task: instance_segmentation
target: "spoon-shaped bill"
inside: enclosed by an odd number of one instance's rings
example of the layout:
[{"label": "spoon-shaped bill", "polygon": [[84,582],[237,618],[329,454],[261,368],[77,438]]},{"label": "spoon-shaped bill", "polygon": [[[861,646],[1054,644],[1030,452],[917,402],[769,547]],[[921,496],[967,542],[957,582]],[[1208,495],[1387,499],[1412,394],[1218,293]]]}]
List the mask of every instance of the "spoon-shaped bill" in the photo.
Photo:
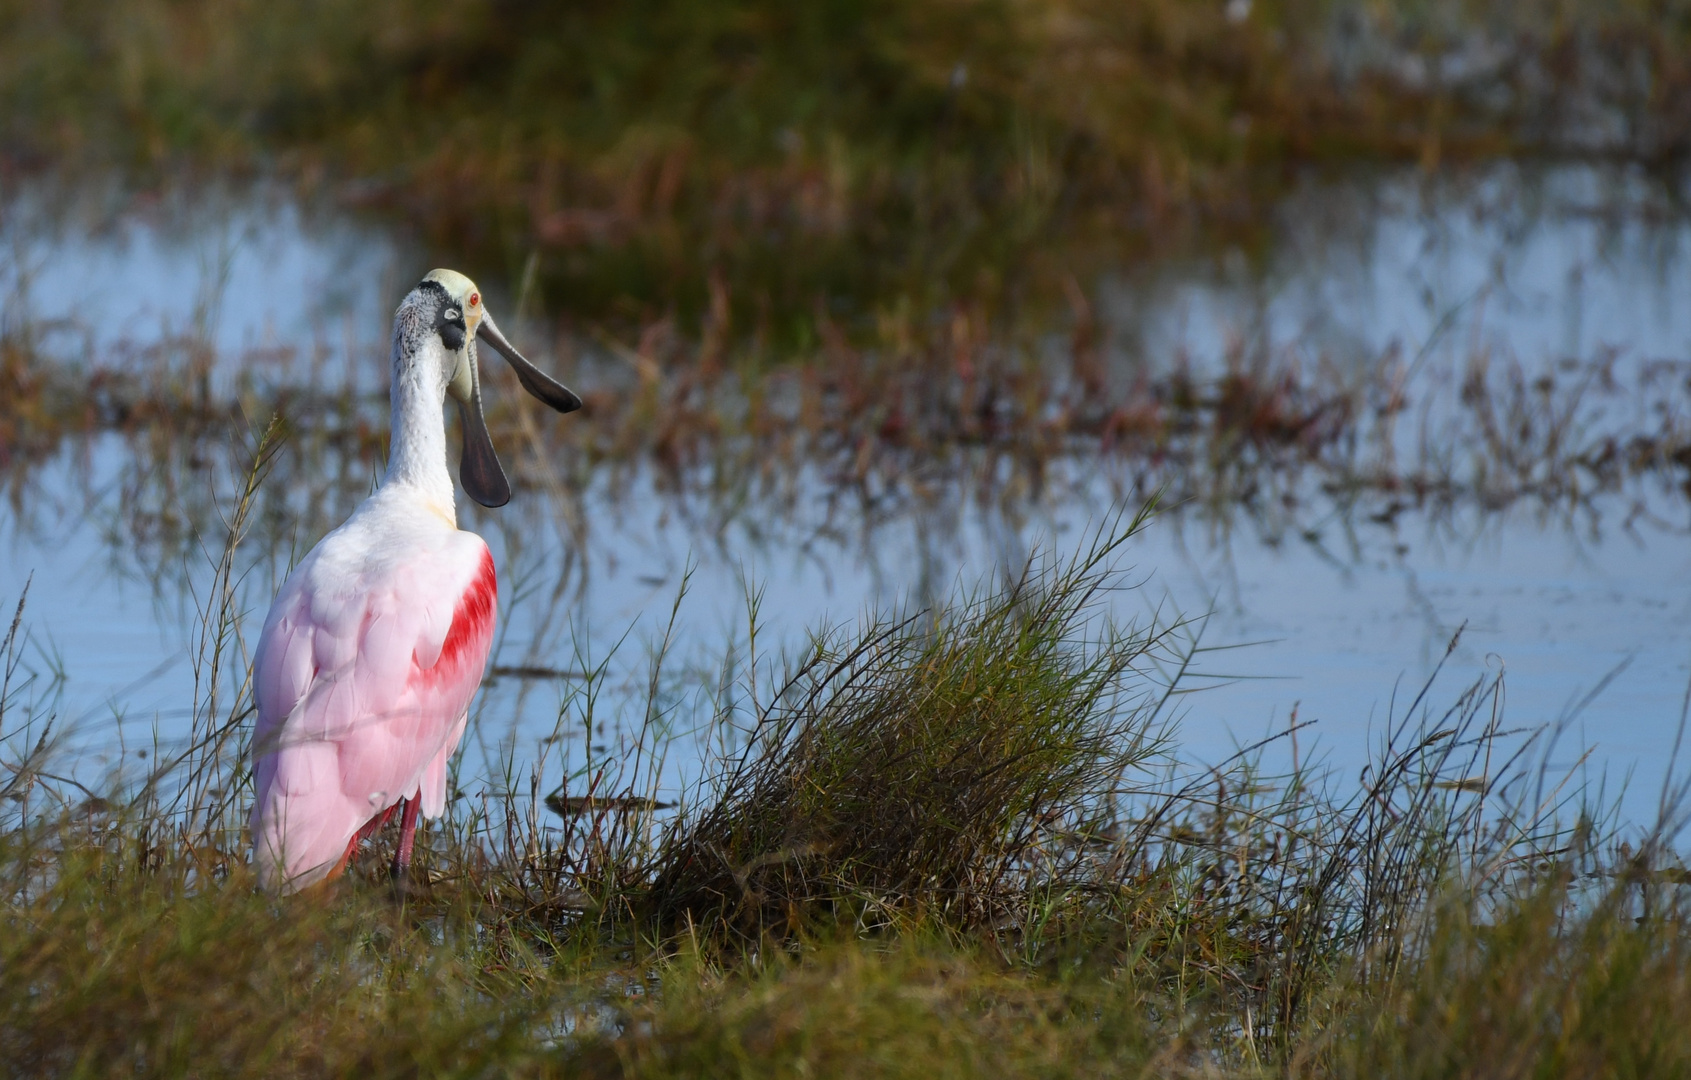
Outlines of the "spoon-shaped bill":
[{"label": "spoon-shaped bill", "polygon": [[578,396],[543,372],[519,353],[496,327],[490,315],[484,313],[477,328],[477,337],[501,354],[511,365],[525,389],[533,396],[560,413],[569,413],[582,407],[582,401]]},{"label": "spoon-shaped bill", "polygon": [[479,504],[491,508],[503,506],[510,501],[512,494],[510,486],[499,461],[484,419],[478,381],[473,387],[470,402],[460,401],[459,411],[462,435],[462,450],[460,464],[460,480],[466,493]]}]

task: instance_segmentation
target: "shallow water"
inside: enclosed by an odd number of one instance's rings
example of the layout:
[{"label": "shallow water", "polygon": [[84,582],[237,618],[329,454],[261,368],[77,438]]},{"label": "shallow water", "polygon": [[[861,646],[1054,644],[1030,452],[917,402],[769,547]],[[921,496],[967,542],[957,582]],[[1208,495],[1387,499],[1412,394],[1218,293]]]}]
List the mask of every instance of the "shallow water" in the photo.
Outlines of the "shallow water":
[{"label": "shallow water", "polygon": [[1214,364],[1235,348],[1288,349],[1355,363],[1368,363],[1395,348],[1414,360],[1489,348],[1533,364],[1612,351],[1635,360],[1691,357],[1691,228],[1680,196],[1633,169],[1560,168],[1528,170],[1505,165],[1470,174],[1428,176],[1412,171],[1308,185],[1276,208],[1273,242],[1255,255],[1238,250],[1133,268],[1102,281],[1100,309],[1123,356]]},{"label": "shallow water", "polygon": [[[254,350],[278,346],[304,356],[327,345],[350,355],[384,353],[393,299],[415,276],[405,264],[409,246],[386,232],[341,214],[312,212],[284,189],[263,185],[232,188],[215,184],[136,195],[117,188],[80,184],[66,192],[31,187],[13,195],[0,210],[0,295],[7,298],[8,319],[24,315],[45,338],[41,346],[71,362],[141,349],[164,337],[187,336],[207,343],[227,366]],[[359,365],[359,387],[379,390],[385,371],[380,365]]]},{"label": "shallow water", "polygon": [[[1440,706],[1477,675],[1505,669],[1510,727],[1569,722],[1557,764],[1583,763],[1588,776],[1637,774],[1628,811],[1647,817],[1672,747],[1691,670],[1691,549],[1685,493],[1668,487],[1601,499],[1574,515],[1525,508],[1371,520],[1332,502],[1283,521],[1219,508],[1179,507],[1158,517],[1124,556],[1137,587],[1114,600],[1121,618],[1181,611],[1201,634],[1194,691],[1177,699],[1182,746],[1205,761],[1303,719],[1302,748],[1350,772],[1443,656],[1458,627],[1466,628],[1429,700]],[[1604,352],[1690,367],[1691,283],[1691,228],[1635,177],[1569,169],[1534,178],[1501,171],[1435,183],[1397,176],[1319,186],[1282,206],[1279,241],[1254,261],[1238,253],[1121,271],[1098,288],[1114,364],[1222,365],[1238,349],[1288,349],[1361,365],[1393,350],[1415,362],[1481,346],[1535,365]],[[761,651],[800,646],[805,631],[993,579],[1038,551],[1073,552],[1112,511],[1116,485],[1105,467],[1061,462],[1038,494],[938,492],[874,516],[815,477],[794,505],[732,511],[662,489],[644,469],[603,470],[576,506],[554,506],[539,492],[519,492],[518,505],[470,520],[495,546],[507,619],[494,664],[574,669],[615,652],[609,701],[639,697],[651,652],[686,577],[670,665],[681,686],[745,637],[747,597],[761,589]],[[5,287],[41,319],[61,318],[52,347],[64,359],[190,326],[229,356],[256,342],[312,348],[334,328],[341,356],[371,357],[353,384],[378,386],[386,307],[423,262],[369,224],[305,211],[273,191],[98,214],[47,214],[15,201],[3,221],[13,259]],[[106,437],[62,451],[1,514],[0,600],[14,599],[30,580],[31,667],[65,675],[55,709],[73,725],[84,771],[185,731],[194,691],[193,617],[209,573],[197,555],[183,574],[159,576],[120,523],[129,443]],[[616,731],[579,733],[580,680],[505,677],[484,693],[467,767],[474,774],[558,729],[568,758],[616,745]],[[287,561],[287,550],[256,560],[242,587],[252,629]],[[696,693],[672,715],[679,725],[701,708]]]}]

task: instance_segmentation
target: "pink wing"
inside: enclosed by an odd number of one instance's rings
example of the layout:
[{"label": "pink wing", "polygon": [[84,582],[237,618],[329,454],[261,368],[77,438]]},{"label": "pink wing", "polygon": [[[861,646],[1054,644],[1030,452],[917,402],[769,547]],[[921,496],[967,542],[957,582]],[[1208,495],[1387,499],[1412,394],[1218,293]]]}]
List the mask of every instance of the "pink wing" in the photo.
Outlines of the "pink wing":
[{"label": "pink wing", "polygon": [[423,815],[436,818],[444,811],[446,767],[463,733],[468,706],[482,678],[495,620],[497,585],[492,556],[478,536],[454,531],[446,542],[400,564],[336,576],[308,557],[275,600],[260,640],[254,670],[258,717],[254,741],[256,796],[251,825],[260,877],[267,886],[304,887],[336,872],[357,830],[404,798],[420,798]]}]

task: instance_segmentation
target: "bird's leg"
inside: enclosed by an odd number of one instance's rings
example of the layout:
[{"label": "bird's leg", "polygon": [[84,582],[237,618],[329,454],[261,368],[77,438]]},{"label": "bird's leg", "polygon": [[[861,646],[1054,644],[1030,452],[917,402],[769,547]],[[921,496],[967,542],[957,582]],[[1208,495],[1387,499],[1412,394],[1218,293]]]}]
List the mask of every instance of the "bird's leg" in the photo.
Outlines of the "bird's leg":
[{"label": "bird's leg", "polygon": [[380,831],[392,816],[394,807],[391,806],[373,817],[360,828],[349,841],[345,852],[328,875],[328,880],[338,878],[345,870],[356,854],[360,844]]},{"label": "bird's leg", "polygon": [[399,843],[394,858],[392,866],[393,877],[403,885],[408,881],[416,828],[420,810],[420,799],[416,796],[402,800],[403,805]]}]

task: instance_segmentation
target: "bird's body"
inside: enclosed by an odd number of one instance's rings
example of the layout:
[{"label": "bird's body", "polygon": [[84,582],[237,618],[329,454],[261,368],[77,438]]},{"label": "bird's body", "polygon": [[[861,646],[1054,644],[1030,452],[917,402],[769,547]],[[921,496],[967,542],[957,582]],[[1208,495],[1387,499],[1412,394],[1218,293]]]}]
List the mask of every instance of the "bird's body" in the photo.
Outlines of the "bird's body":
[{"label": "bird's body", "polygon": [[282,853],[284,859],[261,865],[302,886],[335,870],[358,831],[402,799],[419,799],[422,815],[433,819],[444,811],[447,764],[457,748],[471,699],[481,680],[493,633],[497,591],[492,555],[479,536],[462,531],[418,503],[410,491],[396,485],[381,490],[307,555],[278,594],[261,636],[253,678],[259,714],[255,745],[277,751],[258,758],[254,839]]},{"label": "bird's body", "polygon": [[[464,483],[478,500],[496,506],[510,495],[491,447],[469,442],[485,436],[470,332],[485,317],[472,282],[439,270],[409,295],[395,318],[392,449],[384,485],[308,554],[287,578],[267,617],[255,657],[254,682],[258,716],[254,739],[255,801],[251,823],[257,869],[266,886],[293,891],[338,873],[362,837],[377,829],[403,800],[404,811],[397,871],[406,870],[417,813],[434,818],[445,808],[447,771],[489,654],[498,603],[493,556],[482,538],[457,528],[441,408],[448,391],[465,403]],[[519,370],[527,387],[569,396],[545,399],[563,412],[580,401],[538,372]],[[481,335],[510,357],[514,352],[486,319]]]}]

